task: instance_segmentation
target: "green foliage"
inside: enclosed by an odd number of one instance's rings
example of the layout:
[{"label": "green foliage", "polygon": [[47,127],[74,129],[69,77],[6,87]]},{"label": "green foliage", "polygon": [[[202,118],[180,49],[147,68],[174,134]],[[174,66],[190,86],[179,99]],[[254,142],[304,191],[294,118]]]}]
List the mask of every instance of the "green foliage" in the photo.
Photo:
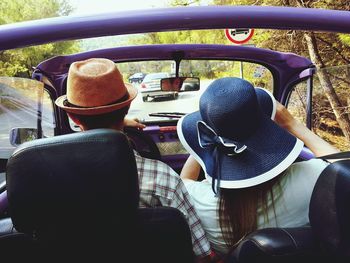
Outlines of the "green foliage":
[{"label": "green foliage", "polygon": [[[42,61],[58,54],[66,54],[78,51],[79,50],[77,42],[71,41],[66,42],[60,42],[14,50],[8,50],[0,53],[0,75],[4,76],[30,76],[32,68]],[[35,0],[1,0],[0,5],[0,25],[5,24],[31,20],[44,18],[55,17],[63,15],[68,15],[73,10],[66,0],[43,0],[39,1]]]},{"label": "green foliage", "polygon": [[35,0],[2,0],[0,3],[0,16],[4,22],[3,24],[25,21],[43,18],[54,17],[65,15],[67,15],[73,11],[72,7],[68,4],[66,0],[43,0],[39,1]]},{"label": "green foliage", "polygon": [[173,0],[169,2],[169,5],[172,6],[189,6],[195,4],[199,4],[200,2],[200,0],[194,0],[190,1],[186,0]]},{"label": "green foliage", "polygon": [[[165,32],[146,34],[129,40],[129,44],[170,44],[179,43],[216,44],[231,44],[226,38],[222,30],[193,30],[191,31]],[[252,39],[250,42],[259,47],[285,52],[290,52],[309,57],[309,51],[306,43],[304,39],[304,32],[300,31],[286,30],[269,30],[257,29]],[[334,33],[317,33],[317,43],[319,46],[319,51],[325,66],[333,66],[349,63],[348,59],[350,56],[350,37],[347,35],[338,35]],[[264,5],[285,6],[321,8],[326,8],[348,10],[350,4],[342,1],[327,1],[309,0],[307,1],[295,0],[214,0],[211,2],[216,5]],[[186,6],[193,3],[200,4],[200,1],[172,0],[169,4],[173,6]]]},{"label": "green foliage", "polygon": [[345,45],[350,47],[350,35],[346,34],[339,34],[339,38],[341,42]]}]

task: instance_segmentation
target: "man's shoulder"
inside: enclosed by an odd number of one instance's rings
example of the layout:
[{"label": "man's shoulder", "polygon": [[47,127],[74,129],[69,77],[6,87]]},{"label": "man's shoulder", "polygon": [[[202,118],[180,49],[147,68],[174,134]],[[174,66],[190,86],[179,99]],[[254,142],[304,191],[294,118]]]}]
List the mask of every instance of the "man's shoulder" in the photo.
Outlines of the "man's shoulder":
[{"label": "man's shoulder", "polygon": [[179,175],[167,164],[159,160],[151,159],[140,156],[136,151],[135,153],[135,157],[137,166],[139,170],[151,170],[156,171],[160,173],[166,173],[170,175],[175,175],[173,176],[179,177]]},{"label": "man's shoulder", "polygon": [[139,175],[139,182],[141,194],[143,197],[151,195],[152,196],[157,196],[157,198],[164,198],[164,200],[174,200],[174,192],[182,192],[187,191],[179,175],[168,165],[158,160],[150,159],[143,157],[139,156],[135,156]]},{"label": "man's shoulder", "polygon": [[149,164],[153,164],[154,165],[168,167],[170,168],[170,166],[163,162],[159,160],[147,158],[145,157],[143,157],[136,152],[134,152],[135,154],[136,163],[137,162]]}]

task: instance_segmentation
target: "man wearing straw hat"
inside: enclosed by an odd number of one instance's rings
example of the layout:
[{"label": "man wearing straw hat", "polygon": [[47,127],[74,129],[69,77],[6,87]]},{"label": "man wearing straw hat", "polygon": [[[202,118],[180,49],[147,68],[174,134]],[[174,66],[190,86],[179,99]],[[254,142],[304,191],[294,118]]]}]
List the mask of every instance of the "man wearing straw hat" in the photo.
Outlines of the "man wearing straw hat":
[{"label": "man wearing straw hat", "polygon": [[[137,89],[130,85],[124,83],[121,75],[113,61],[101,58],[93,58],[86,60],[73,63],[69,69],[67,83],[67,94],[58,98],[55,102],[57,106],[66,111],[72,120],[80,127],[82,131],[99,128],[109,128],[122,131],[126,121],[124,119],[129,109],[131,103],[135,98],[137,94]],[[168,166],[160,161],[143,158],[135,152],[135,156],[139,175],[140,197],[140,205],[145,207],[166,206],[177,208],[184,214],[189,224],[191,232],[194,252],[199,259],[207,259],[210,252],[210,246],[200,222],[195,212],[188,193],[179,176]],[[133,122],[132,124],[142,128],[144,125]]]}]

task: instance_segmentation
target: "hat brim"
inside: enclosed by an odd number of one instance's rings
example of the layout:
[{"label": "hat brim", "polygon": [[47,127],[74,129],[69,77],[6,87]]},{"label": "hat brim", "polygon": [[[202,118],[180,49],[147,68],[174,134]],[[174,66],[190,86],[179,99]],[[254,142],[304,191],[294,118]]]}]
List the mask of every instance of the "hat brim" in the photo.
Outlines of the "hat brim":
[{"label": "hat brim", "polygon": [[256,87],[255,90],[257,96],[258,102],[261,108],[266,115],[270,116],[272,120],[274,120],[276,112],[277,106],[276,100],[271,92],[267,90],[262,88]]},{"label": "hat brim", "polygon": [[67,102],[67,97],[66,95],[60,96],[60,97],[56,99],[55,104],[59,107],[68,112],[81,115],[98,115],[114,111],[125,107],[131,104],[131,103],[136,97],[138,93],[137,89],[133,86],[129,84],[125,84],[129,96],[128,96],[127,100],[113,104],[105,105],[106,106],[86,107],[76,107],[68,106],[66,102]]},{"label": "hat brim", "polygon": [[[270,116],[263,114],[260,125],[252,136],[240,142],[248,147],[241,153],[234,156],[228,156],[218,151],[220,163],[218,164],[220,169],[220,188],[242,188],[254,186],[265,182],[277,176],[285,170],[296,160],[303,148],[303,142],[298,139],[272,121]],[[181,118],[178,123],[177,128],[179,139],[188,152],[199,162],[205,173],[206,178],[211,182],[213,174],[216,172],[215,161],[216,160],[214,149],[202,148],[199,143],[197,128],[197,123],[202,120],[200,113],[197,111]]]}]

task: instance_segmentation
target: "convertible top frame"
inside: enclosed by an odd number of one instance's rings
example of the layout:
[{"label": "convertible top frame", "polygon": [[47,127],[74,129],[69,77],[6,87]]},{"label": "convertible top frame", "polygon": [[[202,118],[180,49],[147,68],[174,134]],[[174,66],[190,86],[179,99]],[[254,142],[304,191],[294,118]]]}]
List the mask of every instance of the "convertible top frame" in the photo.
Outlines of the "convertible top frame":
[{"label": "convertible top frame", "polygon": [[290,53],[286,53],[270,50],[243,46],[223,45],[182,44],[176,45],[171,45],[145,45],[120,47],[107,49],[97,50],[64,56],[57,56],[41,63],[36,68],[47,77],[57,89],[58,96],[63,95],[65,91],[59,88],[63,78],[67,74],[69,67],[73,62],[87,59],[93,57],[98,57],[107,58],[117,62],[143,61],[148,60],[176,60],[181,52],[181,59],[196,60],[202,59],[223,60],[237,60],[262,64],[268,68],[274,77],[274,94],[278,99],[284,92],[284,88],[292,81],[299,78],[300,73],[309,68],[315,67],[309,59]]},{"label": "convertible top frame", "polygon": [[346,33],[350,33],[350,12],[333,10],[304,8],[261,6],[199,6],[197,7],[155,8],[144,10],[109,13],[96,15],[74,16],[59,17],[18,23],[0,26],[0,50],[12,49],[32,45],[36,45],[50,42],[115,35],[169,31],[205,29],[244,28],[254,28],[299,30],[328,31]]}]

